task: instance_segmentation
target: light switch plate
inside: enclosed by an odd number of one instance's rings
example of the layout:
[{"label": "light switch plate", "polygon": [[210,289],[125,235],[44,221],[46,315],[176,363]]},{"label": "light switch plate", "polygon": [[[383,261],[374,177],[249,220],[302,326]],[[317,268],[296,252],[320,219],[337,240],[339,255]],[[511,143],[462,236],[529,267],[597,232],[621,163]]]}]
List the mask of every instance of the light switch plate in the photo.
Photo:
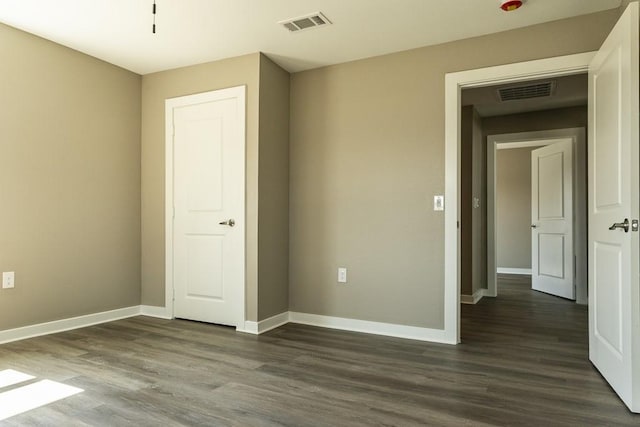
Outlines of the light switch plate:
[{"label": "light switch plate", "polygon": [[443,211],[444,209],[444,196],[442,195],[435,195],[434,198],[434,208],[433,206],[434,211]]}]

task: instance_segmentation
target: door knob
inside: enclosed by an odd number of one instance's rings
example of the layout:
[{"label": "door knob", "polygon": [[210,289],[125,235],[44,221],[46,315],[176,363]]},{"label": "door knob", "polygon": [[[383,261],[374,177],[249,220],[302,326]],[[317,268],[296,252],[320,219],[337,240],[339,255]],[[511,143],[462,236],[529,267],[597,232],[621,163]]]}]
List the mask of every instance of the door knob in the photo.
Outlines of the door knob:
[{"label": "door knob", "polygon": [[627,232],[629,231],[629,222],[628,218],[625,218],[624,222],[620,223],[615,223],[609,227],[609,230],[614,230],[618,228],[620,228]]},{"label": "door knob", "polygon": [[234,219],[230,219],[226,221],[219,222],[220,225],[227,225],[231,227],[233,227],[235,225],[235,221]]}]

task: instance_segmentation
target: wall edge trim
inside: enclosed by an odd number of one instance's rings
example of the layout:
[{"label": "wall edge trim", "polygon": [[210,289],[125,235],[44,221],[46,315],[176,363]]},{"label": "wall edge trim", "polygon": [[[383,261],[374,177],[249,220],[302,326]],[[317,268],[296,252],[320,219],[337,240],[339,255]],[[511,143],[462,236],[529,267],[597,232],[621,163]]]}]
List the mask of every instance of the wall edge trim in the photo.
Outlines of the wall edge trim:
[{"label": "wall edge trim", "polygon": [[251,334],[258,335],[264,333],[281,326],[289,323],[290,319],[290,313],[287,311],[275,315],[257,322],[255,321],[244,321],[244,329],[237,328],[237,331]]},{"label": "wall edge trim", "polygon": [[532,269],[528,268],[513,268],[501,267],[497,267],[497,270],[496,268],[498,274],[508,274],[527,275],[532,275]]},{"label": "wall edge trim", "polygon": [[165,307],[152,306],[146,305],[141,305],[139,314],[145,316],[169,320],[174,318],[170,312],[169,308]]},{"label": "wall edge trim", "polygon": [[40,336],[53,334],[123,319],[140,315],[141,311],[140,306],[129,307],[117,309],[47,322],[21,327],[0,331],[0,344],[12,342]]},{"label": "wall edge trim", "polygon": [[[294,323],[340,330],[437,343],[457,344],[447,339],[445,330],[355,319],[287,311],[258,322],[245,320],[243,328],[236,328],[237,332],[259,335],[288,323]],[[162,307],[139,305],[48,322],[0,331],[0,344],[73,330],[141,315],[164,319],[171,319],[167,308]]]},{"label": "wall edge trim", "polygon": [[447,335],[445,330],[379,322],[329,316],[296,312],[290,312],[290,322],[294,323],[348,331],[357,332],[423,341],[439,343],[454,344],[458,342],[452,342]]},{"label": "wall edge trim", "polygon": [[460,298],[460,302],[464,304],[475,304],[479,302],[486,294],[487,289],[482,288],[475,291],[473,295],[469,295],[461,294]]}]

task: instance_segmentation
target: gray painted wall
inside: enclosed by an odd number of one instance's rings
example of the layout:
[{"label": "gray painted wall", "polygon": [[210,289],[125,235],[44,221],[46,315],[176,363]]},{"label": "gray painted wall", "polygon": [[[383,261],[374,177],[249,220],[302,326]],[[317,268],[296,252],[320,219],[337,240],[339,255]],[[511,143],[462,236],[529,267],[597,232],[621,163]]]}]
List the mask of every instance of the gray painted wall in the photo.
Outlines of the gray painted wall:
[{"label": "gray painted wall", "polygon": [[[594,50],[599,47],[618,17],[618,11],[614,10],[497,34],[342,64],[293,74],[291,80],[290,157],[290,307],[293,311],[441,329],[443,325],[444,297],[444,215],[432,209],[432,196],[444,193],[444,76],[449,72]],[[337,284],[335,271],[340,265],[349,268],[349,284]]]},{"label": "gray painted wall", "polygon": [[531,269],[531,151],[535,148],[527,147],[528,148],[505,149],[496,151],[496,223],[497,239],[496,243],[498,268],[512,268]]},{"label": "gray painted wall", "polygon": [[259,184],[258,250],[258,320],[262,320],[277,314],[288,311],[289,303],[288,271],[289,267],[289,85],[290,75],[264,55],[260,56],[259,105]]},{"label": "gray painted wall", "polygon": [[140,76],[89,56],[4,25],[0,24],[0,102],[3,107],[0,117],[0,207],[0,271],[15,271],[15,289],[0,290],[0,330],[137,305],[140,301]]},{"label": "gray painted wall", "polygon": [[485,216],[486,184],[485,160],[486,154],[485,144],[482,138],[482,123],[477,111],[472,106],[462,107],[461,116],[461,143],[460,222],[460,243],[461,295],[472,295],[478,290],[486,287],[486,262],[482,261],[486,258],[485,226],[486,222]]}]

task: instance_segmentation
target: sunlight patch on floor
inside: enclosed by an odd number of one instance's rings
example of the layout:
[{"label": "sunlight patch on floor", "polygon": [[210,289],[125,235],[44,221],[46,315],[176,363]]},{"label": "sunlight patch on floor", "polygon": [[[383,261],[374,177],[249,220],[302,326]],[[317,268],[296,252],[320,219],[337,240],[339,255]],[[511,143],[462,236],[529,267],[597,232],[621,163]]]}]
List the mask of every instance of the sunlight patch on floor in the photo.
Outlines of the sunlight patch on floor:
[{"label": "sunlight patch on floor", "polygon": [[0,388],[11,386],[19,383],[33,379],[34,377],[30,375],[11,369],[7,369],[0,372]]},{"label": "sunlight patch on floor", "polygon": [[[80,393],[85,390],[49,380],[43,380],[29,384],[0,393],[0,420],[2,420]],[[9,386],[33,379],[35,377],[13,370],[0,371],[0,388]]]}]

